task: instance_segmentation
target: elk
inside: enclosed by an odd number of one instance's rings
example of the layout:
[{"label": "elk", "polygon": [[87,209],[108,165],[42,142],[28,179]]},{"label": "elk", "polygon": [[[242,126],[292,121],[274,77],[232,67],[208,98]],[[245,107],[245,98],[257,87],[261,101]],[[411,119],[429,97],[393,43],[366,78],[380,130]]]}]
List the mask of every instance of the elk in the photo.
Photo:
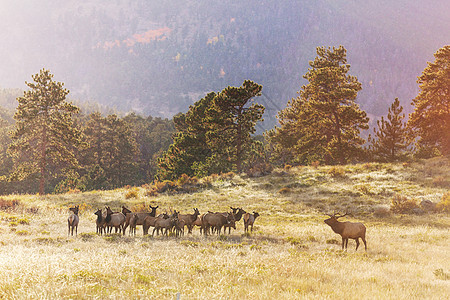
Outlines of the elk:
[{"label": "elk", "polygon": [[[167,236],[169,232],[178,220],[178,212],[174,211],[174,213],[167,219],[157,218],[155,222],[154,229],[152,233],[152,237],[154,234],[155,230],[156,230],[158,234],[160,229],[163,236],[164,234]],[[165,232],[163,233],[162,229],[165,229]]]},{"label": "elk", "polygon": [[156,217],[151,216],[147,216],[144,220],[143,225],[143,235],[147,235],[148,233],[148,229],[151,227],[155,227],[155,224],[156,220],[161,219],[168,219],[169,217],[169,215],[165,213],[161,214]]},{"label": "elk", "polygon": [[210,227],[212,227],[217,230],[216,231],[219,236],[221,232],[221,228],[226,224],[228,224],[233,220],[232,218],[232,214],[225,213],[228,215],[226,215],[222,213],[218,213],[208,212],[203,216],[202,220],[204,235],[206,236],[208,233]]},{"label": "elk", "polygon": [[97,215],[96,223],[97,233],[98,234],[102,235],[102,234],[104,230],[106,234],[105,225],[106,227],[106,217],[103,213],[101,209],[99,209],[93,214]]},{"label": "elk", "polygon": [[[155,217],[156,213],[156,209],[160,206],[153,207],[149,205],[151,212],[145,212],[133,213],[129,210],[127,208],[128,212],[123,214],[126,216],[126,219],[124,227],[124,233],[128,226],[130,226],[130,222],[132,217],[133,217],[133,228],[130,227],[130,230],[129,232],[130,236],[133,231],[134,231],[134,235],[136,230],[136,225],[143,225],[146,217],[149,216]],[[123,205],[122,207],[122,212],[124,212],[124,208],[126,209]]]},{"label": "elk", "polygon": [[231,232],[231,228],[237,229],[236,228],[234,223],[240,221],[242,217],[246,212],[246,211],[241,208],[234,208],[230,206],[231,209],[234,217],[234,221],[236,222],[232,222],[229,224],[224,225],[224,231],[226,231],[227,226],[229,230],[228,234],[232,233]]},{"label": "elk", "polygon": [[342,239],[342,250],[344,250],[344,243],[347,251],[348,239],[354,239],[356,242],[356,252],[359,246],[359,238],[361,238],[364,243],[365,247],[365,251],[367,251],[367,246],[365,236],[366,231],[366,227],[361,223],[356,223],[345,221],[347,222],[339,222],[338,219],[347,215],[348,213],[343,214],[345,215],[341,215],[333,214],[334,215],[327,214],[330,218],[323,221],[330,226],[335,233],[341,235]]},{"label": "elk", "polygon": [[114,213],[107,205],[106,210],[107,213],[106,218],[106,226],[110,228],[108,233],[110,233],[113,226],[115,229],[116,234],[118,232],[116,231],[123,232],[124,235],[125,233],[124,226],[125,220],[126,218],[124,214],[120,212],[116,212]]},{"label": "elk", "polygon": [[200,215],[199,210],[196,208],[194,208],[194,214],[179,214],[178,217],[179,220],[183,220],[188,229],[188,233],[191,233],[192,235],[192,229],[194,226],[193,222],[194,223],[199,215]]},{"label": "elk", "polygon": [[77,206],[69,208],[69,209],[72,213],[68,218],[68,236],[71,232],[72,237],[73,235],[73,231],[75,228],[75,232],[77,236],[77,229],[79,222],[79,218],[78,214],[79,210],[79,206],[77,204]]},{"label": "elk", "polygon": [[244,219],[244,232],[248,232],[248,227],[251,226],[251,233],[253,230],[253,225],[256,219],[256,218],[260,216],[258,212],[253,212],[253,214],[247,213],[245,213],[243,217]]}]

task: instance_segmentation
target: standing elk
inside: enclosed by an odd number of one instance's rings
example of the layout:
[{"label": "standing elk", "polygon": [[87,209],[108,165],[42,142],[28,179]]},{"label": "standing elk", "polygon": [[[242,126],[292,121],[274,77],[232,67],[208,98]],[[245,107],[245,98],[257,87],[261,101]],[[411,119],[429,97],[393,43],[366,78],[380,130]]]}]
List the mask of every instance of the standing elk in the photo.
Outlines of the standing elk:
[{"label": "standing elk", "polygon": [[105,228],[106,224],[106,215],[104,215],[101,209],[99,209],[93,214],[97,215],[96,224],[96,233],[102,235],[104,230],[106,234],[106,230]]},{"label": "standing elk", "polygon": [[68,218],[68,236],[69,236],[71,232],[72,237],[73,235],[74,228],[77,237],[77,229],[79,222],[79,218],[78,214],[79,212],[79,208],[78,204],[77,206],[69,208],[69,209],[72,213]]},{"label": "standing elk", "polygon": [[243,217],[244,219],[244,232],[248,232],[248,227],[251,226],[251,233],[253,230],[253,225],[256,219],[256,218],[260,216],[258,212],[253,212],[253,214],[247,213],[245,213]]},{"label": "standing elk", "polygon": [[122,231],[124,236],[125,232],[124,227],[126,217],[123,213],[119,212],[115,212],[115,214],[107,205],[106,210],[107,213],[106,218],[106,226],[109,228],[108,233],[111,233],[112,226],[113,228],[114,226],[116,234],[119,230],[120,234]]},{"label": "standing elk", "polygon": [[192,235],[192,229],[194,226],[193,222],[194,223],[199,215],[200,215],[199,210],[196,208],[194,208],[194,214],[179,214],[178,217],[179,220],[183,220],[188,229],[188,233],[191,233]]},{"label": "standing elk", "polygon": [[234,208],[230,206],[231,209],[234,217],[234,221],[236,222],[230,222],[229,224],[225,224],[224,227],[224,231],[225,233],[227,226],[228,228],[228,234],[232,233],[231,232],[231,228],[237,229],[236,228],[234,223],[240,221],[242,217],[246,212],[246,211],[241,208]]},{"label": "standing elk", "polygon": [[226,213],[219,213],[209,212],[204,215],[203,214],[202,222],[204,234],[205,236],[209,233],[209,228],[211,227],[216,230],[217,234],[220,235],[222,227],[226,224],[229,224],[230,222],[234,222],[234,218],[232,214]]},{"label": "standing elk", "polygon": [[[174,211],[174,212],[168,219],[158,218],[156,219],[152,235],[153,236],[156,230],[158,235],[160,230],[161,230],[161,234],[164,235],[168,236],[169,231],[175,226],[175,224],[178,220],[178,212]],[[164,233],[163,229],[165,229]]]},{"label": "standing elk", "polygon": [[149,205],[151,212],[143,212],[133,213],[129,210],[123,206],[122,205],[122,210],[126,209],[129,211],[125,214],[126,218],[126,219],[124,227],[124,232],[128,226],[130,226],[130,222],[133,216],[133,228],[130,227],[130,229],[129,234],[131,235],[133,231],[136,232],[136,225],[143,225],[146,217],[149,216],[155,217],[156,215],[156,209],[160,206],[153,207]]},{"label": "standing elk", "polygon": [[166,213],[162,213],[164,214],[161,214],[156,217],[151,216],[147,216],[144,220],[143,225],[143,235],[147,235],[150,227],[155,227],[155,224],[158,219],[168,219],[169,217],[170,216]]},{"label": "standing elk", "polygon": [[339,215],[333,214],[334,215],[327,214],[330,218],[323,221],[330,226],[335,233],[341,235],[342,239],[342,250],[344,250],[344,243],[347,251],[348,239],[354,239],[356,242],[356,252],[359,246],[359,238],[361,238],[364,243],[365,247],[365,251],[367,251],[367,246],[365,236],[366,231],[366,227],[361,223],[356,223],[345,221],[347,222],[340,222],[336,219],[343,217],[347,215],[347,212],[343,215]]}]

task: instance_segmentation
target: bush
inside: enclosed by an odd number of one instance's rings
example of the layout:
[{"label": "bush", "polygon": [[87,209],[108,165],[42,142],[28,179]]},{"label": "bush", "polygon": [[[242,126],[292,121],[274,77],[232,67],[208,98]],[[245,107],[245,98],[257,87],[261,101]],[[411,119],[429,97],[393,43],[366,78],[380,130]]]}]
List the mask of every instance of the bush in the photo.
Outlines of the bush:
[{"label": "bush", "polygon": [[444,194],[441,201],[436,205],[437,210],[449,213],[450,211],[450,192],[448,192]]},{"label": "bush", "polygon": [[344,178],[346,177],[345,173],[345,169],[341,167],[332,167],[328,172],[329,175],[334,178]]},{"label": "bush", "polygon": [[10,210],[15,208],[20,204],[18,200],[8,200],[1,198],[0,199],[0,210]]},{"label": "bush", "polygon": [[414,213],[414,210],[419,208],[415,199],[408,199],[407,197],[400,195],[397,194],[392,198],[391,203],[390,210],[394,213],[402,213],[400,214]]},{"label": "bush", "polygon": [[129,189],[125,195],[126,200],[127,199],[134,198],[138,198],[138,189]]},{"label": "bush", "polygon": [[280,194],[286,194],[291,193],[291,189],[288,187],[284,187],[282,188],[277,192]]}]

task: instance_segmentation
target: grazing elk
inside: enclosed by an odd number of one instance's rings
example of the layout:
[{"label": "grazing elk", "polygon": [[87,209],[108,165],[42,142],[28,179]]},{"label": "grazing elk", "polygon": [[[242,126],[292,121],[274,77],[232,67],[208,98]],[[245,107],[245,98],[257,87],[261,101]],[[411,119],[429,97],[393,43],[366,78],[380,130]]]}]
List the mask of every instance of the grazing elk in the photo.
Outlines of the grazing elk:
[{"label": "grazing elk", "polygon": [[102,235],[104,230],[106,234],[106,230],[105,228],[106,224],[106,215],[104,215],[101,209],[99,209],[93,214],[97,215],[96,224],[96,233]]},{"label": "grazing elk", "polygon": [[106,218],[106,226],[109,228],[108,233],[111,233],[112,228],[114,226],[116,234],[119,230],[119,232],[123,232],[123,236],[125,234],[124,227],[125,222],[126,218],[124,214],[120,212],[116,212],[114,213],[107,205],[106,210],[107,213]]},{"label": "grazing elk", "polygon": [[192,235],[192,229],[194,226],[193,222],[194,223],[199,215],[200,215],[199,210],[196,208],[194,208],[194,214],[179,214],[178,217],[179,220],[183,220],[188,229],[188,233],[191,233]]},{"label": "grazing elk", "polygon": [[205,237],[209,232],[209,228],[211,227],[215,229],[218,235],[220,235],[222,227],[226,224],[228,224],[232,221],[234,221],[232,214],[226,213],[218,213],[208,212],[203,216],[202,221],[203,229]]},{"label": "grazing elk", "polygon": [[[131,235],[133,231],[136,232],[136,225],[143,225],[146,217],[149,216],[155,217],[156,215],[156,211],[159,206],[153,207],[149,205],[151,212],[146,212],[132,213],[132,212],[128,210],[128,213],[125,214],[126,218],[126,219],[124,227],[124,232],[128,226],[130,226],[130,222],[132,217],[133,217],[134,226],[133,228],[130,227],[130,229],[129,234]],[[126,207],[122,206],[122,210]],[[135,216],[134,218],[133,215]]]},{"label": "grazing elk", "polygon": [[69,209],[72,213],[68,218],[68,236],[71,232],[72,237],[73,235],[73,231],[75,228],[76,237],[77,235],[77,229],[79,222],[79,218],[78,214],[79,212],[79,207],[77,204],[77,206],[69,208]]},{"label": "grazing elk", "polygon": [[248,227],[251,226],[251,233],[253,230],[253,225],[256,219],[256,218],[260,216],[259,213],[255,212],[252,213],[254,214],[246,213],[245,213],[243,217],[244,219],[244,232],[248,232]]},{"label": "grazing elk", "polygon": [[347,250],[348,238],[356,240],[356,252],[359,246],[359,238],[361,238],[364,243],[365,247],[365,251],[367,251],[367,246],[365,238],[366,228],[362,223],[344,222],[339,222],[338,219],[347,215],[347,212],[343,215],[337,215],[335,214],[331,215],[327,214],[330,218],[323,221],[330,226],[335,233],[341,235],[342,239],[342,250],[344,250],[344,242],[345,244],[345,250]]}]

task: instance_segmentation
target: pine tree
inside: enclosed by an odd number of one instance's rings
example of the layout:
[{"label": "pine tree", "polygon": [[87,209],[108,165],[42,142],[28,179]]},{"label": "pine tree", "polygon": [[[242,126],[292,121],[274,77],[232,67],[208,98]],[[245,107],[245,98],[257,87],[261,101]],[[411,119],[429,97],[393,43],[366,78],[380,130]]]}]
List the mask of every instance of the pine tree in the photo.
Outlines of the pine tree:
[{"label": "pine tree", "polygon": [[15,168],[10,177],[13,180],[21,180],[33,176],[39,178],[39,193],[44,195],[46,182],[49,177],[54,177],[70,168],[76,167],[78,162],[75,156],[76,148],[82,144],[81,131],[77,129],[72,118],[74,114],[78,113],[78,108],[65,100],[69,91],[65,89],[63,83],[53,81],[53,76],[49,70],[42,69],[39,73],[32,76],[34,83],[25,82],[30,90],[24,92],[23,97],[16,98],[19,103],[14,118],[16,120],[15,129],[12,133],[12,142],[9,148],[9,153],[15,157]]},{"label": "pine tree", "polygon": [[245,80],[241,87],[228,87],[218,94],[214,99],[212,105],[208,110],[208,115],[207,120],[209,127],[209,131],[207,134],[207,141],[210,147],[218,156],[221,161],[225,160],[231,162],[235,171],[241,172],[246,156],[249,152],[252,143],[251,134],[256,133],[256,123],[261,120],[264,112],[264,106],[256,103],[249,104],[254,98],[261,95],[262,86],[250,80]]},{"label": "pine tree", "polygon": [[416,98],[411,102],[415,107],[414,112],[410,114],[407,125],[411,132],[412,138],[416,138],[416,149],[424,155],[430,155],[434,149],[438,150],[441,154],[450,155],[450,44],[440,49],[434,54],[435,58],[434,62],[429,63],[418,80],[420,91]]},{"label": "pine tree", "polygon": [[259,95],[263,87],[247,79],[241,87],[229,87],[218,93],[211,92],[192,106],[186,114],[181,114],[173,118],[177,132],[174,135],[174,142],[158,161],[158,178],[174,180],[184,174],[191,176],[195,175],[201,177],[214,173],[227,172],[233,170],[240,172],[244,166],[251,153],[253,141],[250,136],[256,131],[255,125],[262,117],[264,106],[254,103],[249,105],[253,98]]},{"label": "pine tree", "polygon": [[[80,154],[80,160],[87,174],[85,186],[90,186],[89,179],[90,174],[97,177],[97,186],[91,187],[96,189],[121,187],[129,184],[133,184],[138,180],[139,174],[137,160],[138,162],[139,152],[135,137],[128,123],[114,114],[103,117],[98,113],[91,114],[84,130],[85,134],[90,145]],[[100,182],[101,177],[104,181]]]},{"label": "pine tree", "polygon": [[309,63],[311,67],[303,77],[308,80],[309,84],[302,86],[297,98],[290,101],[287,107],[277,115],[281,126],[269,133],[269,140],[276,144],[283,136],[288,137],[290,150],[300,163],[306,163],[316,160],[331,164],[339,163],[343,164],[354,158],[358,157],[362,152],[362,145],[364,141],[360,136],[360,131],[368,128],[368,119],[366,113],[359,108],[355,101],[358,92],[361,88],[361,84],[355,76],[348,75],[350,67],[346,58],[346,50],[342,45],[337,48],[317,47],[318,56]]},{"label": "pine tree", "polygon": [[374,137],[369,136],[369,142],[371,143],[370,150],[375,159],[382,161],[391,162],[404,158],[404,152],[407,148],[409,144],[407,141],[407,132],[405,124],[402,122],[406,115],[402,114],[403,109],[397,97],[395,99],[388,111],[387,120],[382,117],[381,120],[377,120],[378,128],[374,128]]},{"label": "pine tree", "polygon": [[184,114],[180,113],[174,117],[174,121],[176,132],[173,136],[173,142],[168,149],[158,160],[158,167],[157,178],[172,180],[178,178],[183,174],[191,176],[204,176],[209,174],[205,168],[204,164],[213,153],[209,148],[206,141],[206,135],[208,127],[205,121],[207,110],[212,104],[213,99],[218,95],[214,92],[212,92],[189,107],[189,111]]}]

